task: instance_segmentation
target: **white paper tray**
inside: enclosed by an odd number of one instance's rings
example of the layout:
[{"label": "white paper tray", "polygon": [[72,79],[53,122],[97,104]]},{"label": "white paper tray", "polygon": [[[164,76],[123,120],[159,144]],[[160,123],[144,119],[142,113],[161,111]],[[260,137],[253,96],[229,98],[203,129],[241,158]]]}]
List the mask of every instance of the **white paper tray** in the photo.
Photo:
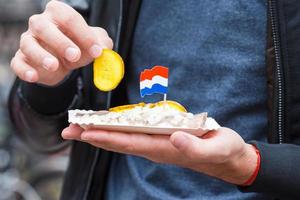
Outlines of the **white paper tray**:
[{"label": "white paper tray", "polygon": [[78,124],[86,130],[91,129],[95,129],[111,131],[124,132],[140,133],[151,134],[157,134],[170,135],[175,132],[178,131],[183,131],[197,136],[201,136],[209,131],[213,130],[217,130],[220,127],[214,119],[208,117],[207,121],[210,121],[211,124],[215,123],[213,127],[211,125],[210,128],[199,128],[195,129],[189,128],[179,128],[159,127],[153,127],[139,126],[119,125],[96,125],[90,124],[91,125],[82,124]]},{"label": "white paper tray", "polygon": [[124,132],[140,133],[151,134],[158,134],[169,135],[177,131],[183,131],[197,136],[201,136],[209,131],[213,130],[217,130],[220,126],[213,118],[208,117],[205,122],[204,126],[200,128],[196,128],[164,127],[160,127],[154,126],[156,127],[148,126],[140,126],[124,125],[114,124],[116,125],[106,124],[96,124],[84,122],[81,121],[80,118],[76,117],[76,113],[97,113],[101,114],[106,112],[108,111],[103,111],[97,112],[93,111],[71,110],[73,111],[69,111],[69,123],[77,124],[86,130],[91,129],[95,129],[111,131]]}]

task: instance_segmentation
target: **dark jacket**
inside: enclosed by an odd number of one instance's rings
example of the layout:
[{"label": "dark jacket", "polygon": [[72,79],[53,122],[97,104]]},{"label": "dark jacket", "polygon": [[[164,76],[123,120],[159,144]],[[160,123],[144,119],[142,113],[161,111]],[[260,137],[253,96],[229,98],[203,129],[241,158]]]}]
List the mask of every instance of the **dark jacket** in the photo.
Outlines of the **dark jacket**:
[{"label": "dark jacket", "polygon": [[[254,142],[261,152],[261,168],[257,178],[251,187],[239,188],[245,192],[257,192],[268,193],[275,198],[300,198],[298,190],[300,186],[300,145],[300,119],[298,115],[300,109],[300,0],[268,0],[268,43],[266,51],[267,60],[266,67],[268,74],[268,90],[269,130],[267,134],[269,144]],[[22,138],[33,148],[39,151],[48,152],[58,151],[69,143],[62,141],[60,134],[63,128],[67,126],[67,110],[76,108],[97,110],[127,103],[126,92],[126,77],[118,89],[109,93],[103,93],[97,90],[92,82],[92,67],[86,67],[73,73],[61,84],[56,87],[51,88],[23,82],[17,79],[11,91],[9,105],[11,117]],[[87,144],[79,142],[72,142],[72,151],[70,157],[70,164],[66,176],[61,199],[70,199],[87,200],[101,199],[105,190],[105,185],[112,153],[98,149]],[[114,41],[114,50],[120,53],[126,64],[134,28],[139,9],[140,1],[136,0],[95,0],[90,3],[90,10],[76,7],[89,20],[89,24],[105,28]]]}]

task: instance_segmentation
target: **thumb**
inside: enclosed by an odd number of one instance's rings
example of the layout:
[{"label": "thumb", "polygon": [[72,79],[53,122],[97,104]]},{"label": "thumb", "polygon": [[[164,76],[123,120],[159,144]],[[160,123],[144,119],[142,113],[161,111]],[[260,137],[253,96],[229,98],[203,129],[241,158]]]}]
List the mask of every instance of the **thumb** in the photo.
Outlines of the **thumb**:
[{"label": "thumb", "polygon": [[70,124],[69,127],[65,128],[62,132],[61,134],[64,139],[71,139],[80,140],[81,133],[85,130],[79,126],[74,124]]},{"label": "thumb", "polygon": [[171,135],[170,140],[173,146],[177,149],[182,153],[188,157],[193,159],[197,158],[202,157],[206,154],[205,151],[205,146],[202,139],[188,133],[179,131],[180,132],[176,132]]}]

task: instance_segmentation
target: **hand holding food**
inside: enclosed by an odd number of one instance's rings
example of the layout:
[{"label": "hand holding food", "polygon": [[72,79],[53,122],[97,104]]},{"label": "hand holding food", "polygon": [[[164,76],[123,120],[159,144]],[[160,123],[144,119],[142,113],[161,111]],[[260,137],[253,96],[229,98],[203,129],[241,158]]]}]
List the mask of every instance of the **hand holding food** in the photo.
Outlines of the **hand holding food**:
[{"label": "hand holding food", "polygon": [[113,42],[104,29],[97,27],[92,27],[87,24],[82,16],[76,11],[65,3],[53,0],[48,3],[44,12],[40,14],[31,16],[28,23],[28,30],[22,34],[20,41],[20,47],[11,62],[11,66],[13,70],[20,79],[29,82],[34,82],[49,85],[55,85],[65,78],[72,70],[82,67],[93,61],[93,59],[99,57],[103,49],[111,49],[113,45]]},{"label": "hand holding food", "polygon": [[143,157],[158,163],[168,163],[191,169],[211,176],[216,177],[228,182],[241,185],[245,183],[253,173],[257,165],[257,156],[254,149],[251,145],[245,143],[238,133],[230,129],[221,127],[217,130],[211,131],[206,134],[202,137],[198,137],[182,131],[174,132],[171,136],[167,135],[134,133],[111,131],[96,129],[85,130],[77,125],[72,124],[62,132],[63,139],[82,141],[90,144],[96,147],[111,151]]}]

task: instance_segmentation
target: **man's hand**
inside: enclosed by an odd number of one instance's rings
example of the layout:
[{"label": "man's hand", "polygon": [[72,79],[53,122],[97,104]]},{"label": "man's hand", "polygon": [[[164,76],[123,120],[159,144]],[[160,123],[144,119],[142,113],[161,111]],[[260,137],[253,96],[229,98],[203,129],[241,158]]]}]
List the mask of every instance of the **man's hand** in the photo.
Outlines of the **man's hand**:
[{"label": "man's hand", "polygon": [[91,62],[94,58],[100,56],[103,48],[107,48],[111,49],[114,44],[104,29],[97,27],[89,27],[81,15],[68,5],[58,1],[53,0],[48,3],[45,10],[42,14],[34,15],[29,18],[28,29],[25,33],[22,34],[20,41],[20,47],[11,62],[11,67],[18,77],[24,81],[41,83],[47,85],[54,85],[63,80],[65,76],[75,69],[86,65]]},{"label": "man's hand", "polygon": [[136,133],[111,132],[100,130],[89,130],[85,131],[77,125],[71,125],[62,132],[63,139],[71,139],[86,142],[97,147],[116,152],[140,156],[159,163],[168,163],[191,169],[223,180],[235,184],[240,185],[246,182],[256,169],[257,156],[253,146],[246,144],[240,136],[232,130],[227,128],[221,128],[216,131],[211,131],[200,138],[184,132],[174,132],[171,136],[157,135],[151,135]]}]

